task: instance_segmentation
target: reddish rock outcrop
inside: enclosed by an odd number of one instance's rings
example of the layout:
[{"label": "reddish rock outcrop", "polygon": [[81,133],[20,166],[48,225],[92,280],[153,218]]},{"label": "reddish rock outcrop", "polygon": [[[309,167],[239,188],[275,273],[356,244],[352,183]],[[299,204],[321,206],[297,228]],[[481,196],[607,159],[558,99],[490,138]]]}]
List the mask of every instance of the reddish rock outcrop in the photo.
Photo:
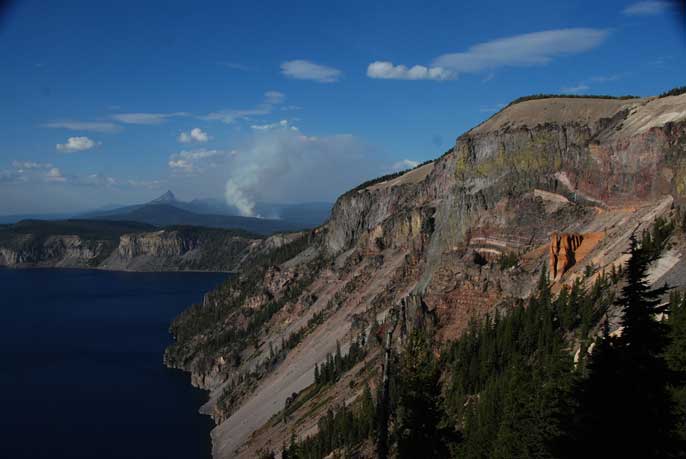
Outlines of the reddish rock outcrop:
[{"label": "reddish rock outcrop", "polygon": [[551,236],[550,251],[550,275],[552,279],[557,280],[576,263],[575,253],[582,243],[584,238],[583,235],[571,233],[561,233],[553,232]]}]

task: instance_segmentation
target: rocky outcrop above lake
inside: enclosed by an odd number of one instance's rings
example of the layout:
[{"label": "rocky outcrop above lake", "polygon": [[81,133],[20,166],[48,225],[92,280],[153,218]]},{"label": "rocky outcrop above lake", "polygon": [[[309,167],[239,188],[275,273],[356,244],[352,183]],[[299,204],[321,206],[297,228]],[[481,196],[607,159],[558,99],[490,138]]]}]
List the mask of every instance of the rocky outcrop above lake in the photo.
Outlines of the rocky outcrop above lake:
[{"label": "rocky outcrop above lake", "polygon": [[85,268],[136,271],[175,271],[179,270],[236,271],[244,261],[256,256],[266,248],[272,248],[282,243],[282,235],[267,239],[238,231],[190,227],[176,227],[150,231],[121,232],[132,228],[119,228],[117,223],[73,220],[68,226],[57,222],[25,222],[0,228],[0,266],[16,268],[36,267]]}]

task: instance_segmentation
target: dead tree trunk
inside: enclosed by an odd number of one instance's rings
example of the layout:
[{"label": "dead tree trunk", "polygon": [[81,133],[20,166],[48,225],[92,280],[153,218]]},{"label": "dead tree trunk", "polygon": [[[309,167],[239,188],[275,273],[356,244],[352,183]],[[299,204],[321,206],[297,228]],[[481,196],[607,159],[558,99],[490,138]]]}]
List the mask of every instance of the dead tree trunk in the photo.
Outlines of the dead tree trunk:
[{"label": "dead tree trunk", "polygon": [[378,403],[379,407],[379,420],[377,442],[377,455],[378,459],[387,459],[388,455],[388,428],[390,396],[389,391],[390,387],[390,369],[392,353],[392,336],[398,323],[398,313],[395,308],[390,311],[389,326],[386,332],[384,345],[385,353],[382,371],[382,381],[381,392]]}]

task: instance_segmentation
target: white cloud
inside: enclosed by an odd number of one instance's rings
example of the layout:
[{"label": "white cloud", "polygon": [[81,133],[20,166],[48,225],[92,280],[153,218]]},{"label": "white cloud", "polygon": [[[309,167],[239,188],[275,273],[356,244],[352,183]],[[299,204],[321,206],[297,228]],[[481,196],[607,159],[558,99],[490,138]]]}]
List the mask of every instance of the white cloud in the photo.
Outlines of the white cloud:
[{"label": "white cloud", "polygon": [[112,115],[112,118],[122,123],[128,124],[145,125],[155,125],[160,124],[173,117],[181,117],[190,116],[190,114],[186,112],[175,112],[171,113],[128,113]]},{"label": "white cloud", "polygon": [[53,164],[47,163],[43,163],[31,161],[18,161],[16,160],[12,162],[12,166],[19,171],[37,169],[42,169],[51,168]]},{"label": "white cloud", "polygon": [[283,128],[287,128],[296,131],[299,129],[294,126],[290,125],[289,120],[279,120],[281,121],[269,124],[257,125],[250,125],[251,129],[259,131],[263,131],[272,129]]},{"label": "white cloud", "polygon": [[265,102],[265,103],[273,105],[277,105],[283,103],[285,99],[285,95],[283,93],[276,91],[271,90],[273,91],[268,91],[264,94]]},{"label": "white cloud", "polygon": [[608,34],[608,30],[581,28],[574,29],[559,29],[523,34],[482,43],[471,47],[467,51],[442,55],[435,59],[433,65],[444,67],[457,73],[470,73],[507,66],[522,66],[547,64],[556,56],[585,52],[598,46],[604,41]]},{"label": "white cloud", "polygon": [[22,172],[24,171],[20,171],[10,170],[5,169],[0,171],[0,183],[14,183],[22,181]]},{"label": "white cloud", "polygon": [[204,116],[199,117],[199,119],[214,121],[215,120],[230,124],[240,119],[247,119],[252,117],[270,114],[273,110],[285,100],[285,95],[277,91],[268,91],[264,93],[263,100],[260,104],[253,108],[245,109],[227,109],[210,113]]},{"label": "white cloud", "polygon": [[54,167],[50,169],[49,169],[45,176],[48,181],[55,182],[64,182],[67,180],[66,179],[62,174],[59,168]]},{"label": "white cloud", "polygon": [[414,66],[410,68],[403,66],[395,66],[391,63],[383,61],[370,64],[367,71],[368,76],[375,78],[400,79],[440,79],[455,78],[464,73],[477,73],[510,66],[527,66],[548,64],[555,57],[588,51],[600,45],[606,38],[609,32],[602,29],[580,28],[550,30],[524,34],[493,40],[475,45],[462,52],[445,54],[435,58],[430,66]]},{"label": "white cloud", "polygon": [[121,190],[132,189],[160,189],[163,185],[165,181],[157,180],[146,180],[120,179],[99,173],[95,173],[82,176],[68,175],[61,181],[65,181],[70,185],[83,187],[104,188]]},{"label": "white cloud", "polygon": [[404,159],[391,165],[389,169],[392,171],[396,172],[414,168],[418,166],[420,162],[408,159]]},{"label": "white cloud", "polygon": [[305,60],[294,60],[281,63],[281,73],[286,76],[294,79],[311,80],[323,83],[330,83],[338,81],[342,74],[342,72],[335,68],[318,64]]},{"label": "white cloud", "polygon": [[57,144],[56,149],[61,152],[68,153],[88,150],[93,148],[99,144],[87,137],[83,136],[77,137],[68,137],[66,144]]},{"label": "white cloud", "polygon": [[640,1],[627,6],[622,12],[626,15],[657,15],[667,11],[675,6],[675,3],[670,1]]},{"label": "white cloud", "polygon": [[100,173],[95,173],[80,177],[76,176],[70,177],[70,182],[76,185],[99,187],[112,187],[120,185],[120,181],[112,177],[107,176]]},{"label": "white cloud", "polygon": [[90,122],[68,121],[62,121],[58,122],[53,122],[42,125],[45,127],[64,129],[76,131],[98,132],[103,133],[110,133],[119,131],[122,127],[110,122]]},{"label": "white cloud", "polygon": [[19,183],[61,182],[67,181],[60,170],[49,163],[44,163],[32,161],[18,161],[16,160],[11,162],[13,169],[9,170],[0,170],[0,182]]},{"label": "white cloud", "polygon": [[573,94],[578,94],[583,92],[587,92],[591,89],[591,85],[595,86],[595,85],[599,84],[601,85],[605,83],[616,81],[622,78],[624,76],[621,74],[613,74],[611,75],[603,75],[591,77],[584,80],[573,86],[568,86],[560,88],[560,93]]},{"label": "white cloud", "polygon": [[433,67],[429,68],[421,65],[416,65],[410,68],[403,65],[395,65],[391,62],[385,61],[376,61],[368,65],[367,72],[367,76],[376,79],[392,79],[415,80],[427,79],[428,80],[445,80],[453,78],[453,73],[441,67]]},{"label": "white cloud", "polygon": [[194,150],[184,150],[178,153],[171,155],[168,162],[168,166],[176,173],[187,174],[200,173],[204,171],[209,167],[217,167],[236,152],[232,151],[199,149]]},{"label": "white cloud", "polygon": [[210,138],[207,133],[203,131],[199,128],[194,128],[189,132],[181,132],[178,137],[178,141],[181,143],[190,143],[194,142],[203,143],[207,142]]},{"label": "white cloud", "polygon": [[200,117],[200,119],[211,121],[220,121],[226,124],[230,124],[236,121],[236,120],[249,118],[255,116],[265,115],[271,113],[272,109],[270,106],[263,105],[253,109],[236,110],[232,109],[228,109],[210,113],[204,116]]},{"label": "white cloud", "polygon": [[575,86],[565,87],[561,88],[560,91],[561,93],[570,94],[577,94],[586,91],[587,91],[591,88],[587,85],[582,83]]},{"label": "white cloud", "polygon": [[[83,187],[106,188],[121,190],[132,189],[160,189],[165,181],[157,180],[123,180],[100,173],[94,173],[83,175],[66,174],[59,168],[47,163],[32,161],[20,161],[16,160],[11,163],[13,169],[0,170],[0,183],[23,184],[29,184],[39,190],[41,186],[56,184],[74,187]],[[76,188],[74,193],[83,193]]]}]

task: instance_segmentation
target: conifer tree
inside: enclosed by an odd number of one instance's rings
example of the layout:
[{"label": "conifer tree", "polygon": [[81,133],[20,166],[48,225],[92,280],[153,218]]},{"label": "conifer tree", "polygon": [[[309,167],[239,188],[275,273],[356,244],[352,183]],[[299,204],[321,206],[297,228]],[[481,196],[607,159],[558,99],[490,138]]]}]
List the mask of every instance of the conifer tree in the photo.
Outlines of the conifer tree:
[{"label": "conifer tree", "polygon": [[374,430],[375,424],[375,419],[376,411],[375,406],[369,385],[366,384],[363,392],[360,410],[360,414],[362,426],[362,433],[366,436],[371,436]]},{"label": "conifer tree", "polygon": [[442,414],[440,387],[440,371],[428,338],[416,330],[410,337],[401,358],[399,373],[399,401],[397,425],[398,447],[398,459],[425,457],[440,458],[449,456],[448,444],[455,439],[451,429],[447,429],[441,426]]},{"label": "conifer tree", "polygon": [[605,327],[603,336],[597,343],[589,363],[589,377],[581,386],[578,393],[579,407],[572,431],[574,450],[570,447],[566,452],[574,457],[642,457],[651,458],[672,457],[678,447],[675,429],[678,424],[674,405],[669,389],[674,380],[674,373],[670,370],[664,357],[669,338],[667,324],[656,319],[656,315],[667,311],[667,306],[661,304],[661,299],[667,293],[668,287],[651,288],[647,280],[648,265],[655,257],[652,244],[650,253],[644,250],[632,236],[626,270],[626,283],[616,303],[623,311],[621,336],[614,338],[610,337],[608,327]]},{"label": "conifer tree", "polygon": [[679,428],[681,438],[686,440],[686,386],[684,385],[686,373],[686,295],[676,291],[671,295],[670,302],[670,312],[668,322],[670,329],[670,337],[671,341],[665,355],[670,368],[674,371],[679,379],[679,383],[673,389],[673,393],[678,410],[680,419]]}]

